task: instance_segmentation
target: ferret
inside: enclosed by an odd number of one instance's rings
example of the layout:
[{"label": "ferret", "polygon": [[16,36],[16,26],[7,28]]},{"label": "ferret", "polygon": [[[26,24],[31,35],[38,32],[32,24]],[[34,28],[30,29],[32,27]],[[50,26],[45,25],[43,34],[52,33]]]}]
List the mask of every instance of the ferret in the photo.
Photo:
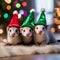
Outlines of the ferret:
[{"label": "ferret", "polygon": [[31,28],[29,27],[22,27],[21,29],[20,27],[21,39],[23,42],[23,44],[28,45],[32,44],[33,42],[33,32]]},{"label": "ferret", "polygon": [[34,43],[38,45],[41,45],[39,44],[44,45],[54,43],[56,43],[56,41],[53,35],[50,30],[46,30],[48,29],[44,26],[42,25],[36,25],[34,31]]},{"label": "ferret", "polygon": [[7,40],[2,41],[8,43],[6,44],[11,44],[15,45],[16,44],[21,43],[20,35],[20,31],[19,28],[15,27],[9,27],[7,30]]}]

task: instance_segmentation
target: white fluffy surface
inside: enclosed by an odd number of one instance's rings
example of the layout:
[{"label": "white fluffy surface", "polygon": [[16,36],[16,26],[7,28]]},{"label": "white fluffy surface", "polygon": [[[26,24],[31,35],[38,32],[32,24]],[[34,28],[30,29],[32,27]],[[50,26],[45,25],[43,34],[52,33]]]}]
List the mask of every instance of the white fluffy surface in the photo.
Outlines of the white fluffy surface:
[{"label": "white fluffy surface", "polygon": [[19,46],[21,45],[13,46],[2,46],[1,44],[2,44],[4,43],[0,43],[0,51],[0,57],[8,57],[13,56],[26,55],[32,55],[38,53],[39,54],[43,54],[56,53],[60,53],[60,46],[59,48],[60,45],[51,45],[39,46]]}]

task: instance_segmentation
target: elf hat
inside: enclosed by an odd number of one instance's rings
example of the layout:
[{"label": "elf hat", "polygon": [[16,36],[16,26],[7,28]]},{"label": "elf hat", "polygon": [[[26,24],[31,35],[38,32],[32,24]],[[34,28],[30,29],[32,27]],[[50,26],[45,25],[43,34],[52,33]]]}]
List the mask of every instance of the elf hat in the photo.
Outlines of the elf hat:
[{"label": "elf hat", "polygon": [[27,27],[34,28],[34,14],[35,10],[33,9],[31,9],[30,12],[29,16],[27,17],[21,26],[22,27]]},{"label": "elf hat", "polygon": [[11,20],[11,21],[7,27],[7,28],[10,27],[18,27],[19,29],[20,25],[20,24],[18,20],[18,12],[16,11],[13,12],[13,16]]},{"label": "elf hat", "polygon": [[45,9],[43,7],[41,10],[41,14],[36,24],[38,25],[42,25],[46,26],[47,24],[46,23],[46,19],[44,11],[45,13]]}]

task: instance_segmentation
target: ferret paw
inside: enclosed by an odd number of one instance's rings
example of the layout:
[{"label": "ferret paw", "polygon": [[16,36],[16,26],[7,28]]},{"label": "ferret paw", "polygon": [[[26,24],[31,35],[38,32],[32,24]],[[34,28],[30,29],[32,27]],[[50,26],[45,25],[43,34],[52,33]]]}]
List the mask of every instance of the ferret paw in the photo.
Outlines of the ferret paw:
[{"label": "ferret paw", "polygon": [[7,39],[4,39],[3,42],[6,43],[7,43]]}]

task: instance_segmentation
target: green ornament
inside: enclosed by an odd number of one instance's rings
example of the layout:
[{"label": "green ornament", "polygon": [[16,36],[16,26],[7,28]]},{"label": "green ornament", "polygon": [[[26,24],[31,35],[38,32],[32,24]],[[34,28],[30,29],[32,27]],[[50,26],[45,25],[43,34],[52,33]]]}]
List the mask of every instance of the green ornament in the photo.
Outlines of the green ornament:
[{"label": "green ornament", "polygon": [[31,11],[29,15],[25,20],[21,26],[22,27],[27,27],[34,28],[34,11]]},{"label": "green ornament", "polygon": [[46,26],[47,25],[46,22],[46,17],[43,9],[41,13],[41,14],[36,24],[38,25],[42,25]]}]

